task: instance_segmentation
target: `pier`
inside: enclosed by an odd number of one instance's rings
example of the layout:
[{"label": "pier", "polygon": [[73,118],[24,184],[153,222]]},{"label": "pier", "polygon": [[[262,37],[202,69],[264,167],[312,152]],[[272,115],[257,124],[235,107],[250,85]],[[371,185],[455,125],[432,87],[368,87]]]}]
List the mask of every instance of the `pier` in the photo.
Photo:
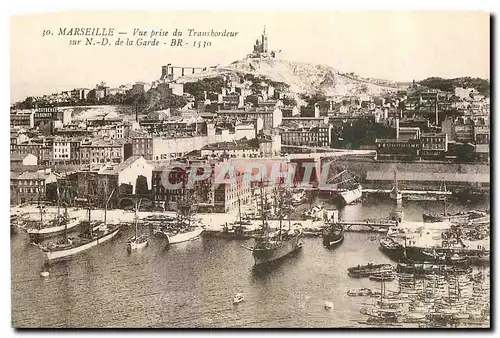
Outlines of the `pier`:
[{"label": "pier", "polygon": [[387,232],[388,228],[392,226],[396,226],[398,222],[390,220],[375,220],[373,221],[369,220],[364,221],[340,221],[336,224],[343,226],[344,230],[348,232],[348,231],[355,232]]},{"label": "pier", "polygon": [[[404,195],[452,195],[451,191],[429,190],[400,190],[400,192]],[[362,189],[363,194],[364,193],[373,193],[388,194],[393,190],[391,189]]]}]

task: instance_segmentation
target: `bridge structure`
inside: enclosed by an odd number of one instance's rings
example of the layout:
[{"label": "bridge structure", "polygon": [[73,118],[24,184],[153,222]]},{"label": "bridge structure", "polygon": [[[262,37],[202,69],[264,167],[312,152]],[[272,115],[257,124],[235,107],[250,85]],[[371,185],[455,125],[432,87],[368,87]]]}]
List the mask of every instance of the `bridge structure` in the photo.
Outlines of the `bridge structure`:
[{"label": "bridge structure", "polygon": [[191,75],[205,70],[209,67],[204,67],[182,66],[177,66],[170,64],[169,64],[165,66],[162,66],[162,75],[160,79],[161,80],[165,80],[174,81],[180,77],[187,75]]},{"label": "bridge structure", "polygon": [[152,196],[148,194],[142,194],[138,195],[130,194],[126,194],[128,195],[123,195],[119,197],[117,205],[118,207],[124,209],[122,208],[128,207],[132,208],[140,201],[143,206],[142,202],[143,203],[152,204],[153,200]]}]

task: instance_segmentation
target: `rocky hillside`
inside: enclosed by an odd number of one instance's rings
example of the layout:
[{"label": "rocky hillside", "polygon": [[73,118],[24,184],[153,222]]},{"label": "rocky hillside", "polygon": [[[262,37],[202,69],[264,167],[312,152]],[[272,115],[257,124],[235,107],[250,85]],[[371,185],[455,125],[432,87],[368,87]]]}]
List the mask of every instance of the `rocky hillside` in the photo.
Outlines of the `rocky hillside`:
[{"label": "rocky hillside", "polygon": [[334,95],[349,95],[365,93],[376,95],[382,94],[388,92],[393,92],[399,89],[396,83],[391,83],[387,81],[367,79],[359,77],[351,73],[343,73],[328,66],[322,65],[315,65],[307,63],[292,62],[284,60],[247,58],[233,62],[226,66],[219,66],[210,68],[205,71],[195,74],[186,76],[177,80],[183,83],[190,82],[194,82],[204,78],[222,75],[235,74],[241,75],[250,74],[257,76],[263,76],[275,82],[280,82],[288,85],[290,93],[295,95],[320,93],[327,96]]}]

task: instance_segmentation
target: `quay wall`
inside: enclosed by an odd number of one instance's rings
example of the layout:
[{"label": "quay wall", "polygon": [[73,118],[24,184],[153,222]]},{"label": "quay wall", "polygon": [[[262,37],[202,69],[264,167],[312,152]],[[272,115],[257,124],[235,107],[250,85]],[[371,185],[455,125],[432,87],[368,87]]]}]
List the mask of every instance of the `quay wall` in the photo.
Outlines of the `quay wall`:
[{"label": "quay wall", "polygon": [[[490,173],[490,164],[484,164],[449,163],[424,161],[420,162],[406,162],[376,161],[370,158],[356,157],[350,158],[339,158],[335,163],[356,175],[365,188],[384,189],[390,189],[393,183],[383,180],[367,180],[367,172],[389,172],[408,173],[403,176],[414,176],[414,178],[401,183],[408,183],[401,189],[408,188],[424,188],[431,185],[435,186],[437,182],[428,182],[418,179],[428,173],[433,174],[462,174],[467,175],[467,182],[446,182],[447,186],[480,187],[484,188],[489,187],[489,182],[484,182],[485,175],[489,177]],[[439,190],[439,186],[433,188]],[[388,182],[391,186],[387,186]]]}]

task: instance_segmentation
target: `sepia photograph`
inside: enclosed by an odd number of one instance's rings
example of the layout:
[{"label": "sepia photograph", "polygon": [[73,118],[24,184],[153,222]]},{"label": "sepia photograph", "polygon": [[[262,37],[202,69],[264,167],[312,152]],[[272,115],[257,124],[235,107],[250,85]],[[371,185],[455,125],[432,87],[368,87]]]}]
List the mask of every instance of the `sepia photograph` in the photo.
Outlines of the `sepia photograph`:
[{"label": "sepia photograph", "polygon": [[490,252],[490,89],[490,12],[474,11],[68,11],[10,15],[10,266],[11,326],[16,329],[63,328],[267,328],[491,329]]}]

